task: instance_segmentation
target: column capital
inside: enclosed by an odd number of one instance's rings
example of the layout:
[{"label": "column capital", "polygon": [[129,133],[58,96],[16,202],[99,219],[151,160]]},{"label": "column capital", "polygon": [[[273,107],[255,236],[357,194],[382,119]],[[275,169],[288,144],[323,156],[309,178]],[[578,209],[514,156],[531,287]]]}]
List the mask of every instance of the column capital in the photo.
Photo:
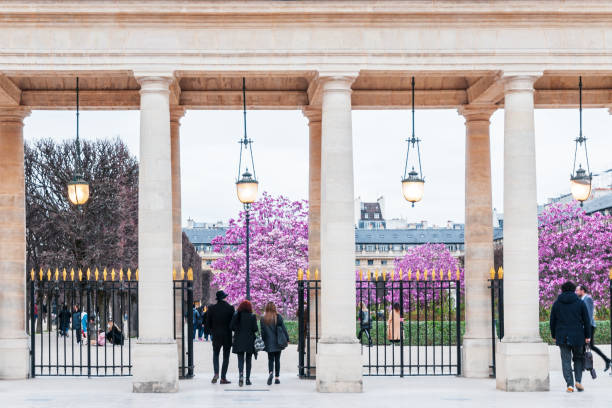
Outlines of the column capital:
[{"label": "column capital", "polygon": [[170,109],[170,122],[176,122],[178,123],[185,113],[185,108],[181,106],[171,106]]},{"label": "column capital", "polygon": [[12,106],[0,106],[0,122],[21,122],[22,124],[24,118],[30,115],[31,111],[29,108],[21,106],[16,106],[10,105]]},{"label": "column capital", "polygon": [[501,79],[504,86],[504,94],[516,92],[534,92],[534,85],[535,81],[541,77],[542,73],[540,72],[505,72]]},{"label": "column capital", "polygon": [[467,105],[463,105],[458,108],[458,113],[465,118],[466,122],[477,121],[486,121],[488,122],[491,116],[498,108],[498,106],[490,104],[483,105],[477,104],[469,104]]},{"label": "column capital", "polygon": [[303,115],[308,119],[309,123],[318,122],[320,123],[322,119],[322,111],[320,107],[304,107],[302,110]]},{"label": "column capital", "polygon": [[357,77],[359,72],[350,72],[319,72],[318,80],[321,84],[324,92],[329,91],[351,91],[351,86]]},{"label": "column capital", "polygon": [[175,77],[171,74],[149,73],[135,73],[135,80],[139,83],[140,87],[140,93],[165,93],[169,94],[170,90],[170,85],[175,81]]}]

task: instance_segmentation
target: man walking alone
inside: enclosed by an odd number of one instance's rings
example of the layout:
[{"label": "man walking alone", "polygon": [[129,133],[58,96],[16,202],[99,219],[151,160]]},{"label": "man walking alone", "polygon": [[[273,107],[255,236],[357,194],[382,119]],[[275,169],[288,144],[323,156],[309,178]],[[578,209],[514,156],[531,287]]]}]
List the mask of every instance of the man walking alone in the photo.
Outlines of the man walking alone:
[{"label": "man walking alone", "polygon": [[[573,392],[575,387],[580,392],[585,391],[581,383],[584,363],[584,351],[585,343],[589,343],[590,339],[590,321],[587,308],[584,302],[579,299],[575,292],[576,286],[572,281],[566,281],[561,288],[562,292],[554,303],[552,307],[550,318],[550,331],[553,339],[560,349],[563,375],[567,385],[567,392]],[[572,358],[574,362],[574,375],[572,375]]]},{"label": "man walking alone", "polygon": [[225,292],[221,290],[216,293],[217,303],[208,308],[206,324],[212,336],[213,350],[213,356],[214,376],[212,380],[213,385],[219,380],[219,354],[223,348],[223,357],[221,371],[221,377],[220,384],[229,384],[230,382],[226,378],[229,363],[229,359],[232,343],[232,332],[230,328],[230,324],[235,311],[233,307],[224,300],[228,296]]},{"label": "man walking alone", "polygon": [[581,300],[585,303],[589,315],[589,319],[591,328],[590,335],[591,340],[590,344],[590,348],[596,353],[603,359],[605,363],[605,367],[604,372],[610,370],[611,361],[595,344],[595,339],[596,323],[594,319],[594,303],[592,297],[588,293],[587,287],[581,284],[577,286],[576,293]]}]

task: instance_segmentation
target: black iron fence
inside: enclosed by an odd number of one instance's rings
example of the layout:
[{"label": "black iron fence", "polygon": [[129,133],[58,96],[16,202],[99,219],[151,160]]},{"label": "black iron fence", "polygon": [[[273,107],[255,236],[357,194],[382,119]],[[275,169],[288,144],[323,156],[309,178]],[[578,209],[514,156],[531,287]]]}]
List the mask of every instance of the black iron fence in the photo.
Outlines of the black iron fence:
[{"label": "black iron fence", "polygon": [[[372,275],[368,272],[367,277],[361,275],[356,284],[356,335],[361,344],[364,375],[377,376],[461,375],[461,284],[459,275],[448,272],[408,274],[407,279],[400,275],[398,280],[393,274]],[[321,288],[320,280],[298,280],[299,376],[305,378],[314,377],[316,369],[313,365],[317,339],[319,335],[317,318],[319,311],[318,294]]]},{"label": "black iron fence", "polygon": [[188,271],[186,280],[184,271],[181,272],[181,276],[177,277],[176,272],[173,272],[174,310],[174,338],[177,343],[179,362],[179,378],[184,379],[193,378],[194,374],[194,351],[193,347],[194,337],[194,316],[193,285],[193,273],[191,267]]},{"label": "black iron fence", "polygon": [[491,373],[494,378],[496,374],[496,348],[497,342],[504,338],[504,311],[503,288],[503,270],[501,266],[496,273],[494,269],[491,269],[489,282],[491,305],[491,340],[492,358]]},{"label": "black iron fence", "polygon": [[29,327],[31,343],[31,376],[122,376],[131,375],[132,369],[131,357],[133,340],[138,334],[138,272],[107,270],[68,271],[55,269],[44,273],[41,269],[38,274],[31,270],[28,288],[29,304]]}]

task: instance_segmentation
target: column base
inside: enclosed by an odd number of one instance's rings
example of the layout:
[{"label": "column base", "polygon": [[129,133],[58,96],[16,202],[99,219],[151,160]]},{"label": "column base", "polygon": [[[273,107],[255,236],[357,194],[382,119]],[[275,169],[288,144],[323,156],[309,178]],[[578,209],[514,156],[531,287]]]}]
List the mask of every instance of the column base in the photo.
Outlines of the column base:
[{"label": "column base", "polygon": [[355,342],[320,342],[318,344],[318,351],[316,361],[316,386],[318,392],[333,393],[358,393],[363,391],[362,372],[362,362],[359,343]]},{"label": "column base", "polygon": [[462,370],[462,376],[468,378],[488,378],[492,375],[491,367],[492,357],[491,342],[491,338],[464,338],[462,344],[462,360],[461,364]]},{"label": "column base", "polygon": [[177,392],[179,388],[178,371],[178,362],[177,347],[175,342],[161,343],[141,342],[137,342],[135,346],[133,356],[134,362],[133,392],[138,393],[164,393]]},{"label": "column base", "polygon": [[30,338],[26,336],[22,338],[4,339],[0,339],[0,380],[19,380],[29,378],[30,374],[31,361],[30,360]]},{"label": "column base", "polygon": [[515,392],[524,392],[549,391],[550,387],[549,380],[549,354],[547,344],[540,341],[531,343],[525,342],[505,342],[501,341],[498,345],[496,356],[496,386],[499,390]]}]

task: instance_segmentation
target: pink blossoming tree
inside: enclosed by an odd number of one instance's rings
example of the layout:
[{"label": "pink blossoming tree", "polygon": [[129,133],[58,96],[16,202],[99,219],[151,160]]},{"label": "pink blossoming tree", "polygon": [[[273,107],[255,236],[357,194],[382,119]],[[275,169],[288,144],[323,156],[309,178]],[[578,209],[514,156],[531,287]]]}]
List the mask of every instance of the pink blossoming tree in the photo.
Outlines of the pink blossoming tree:
[{"label": "pink blossoming tree", "polygon": [[[308,266],[308,206],[306,201],[293,201],[282,196],[274,197],[264,192],[260,199],[252,205],[250,213],[250,265],[251,299],[256,312],[262,313],[266,303],[273,300],[281,314],[289,318],[295,318],[297,307],[297,270]],[[229,221],[229,228],[224,236],[216,237],[212,243],[216,251],[220,252],[224,255],[212,263],[212,267],[220,272],[214,275],[212,284],[228,292],[228,303],[237,304],[245,298],[246,288],[246,244],[245,217],[246,213],[242,211],[237,220],[233,219]]]},{"label": "pink blossoming tree", "polygon": [[595,303],[596,308],[604,308],[608,306],[610,300],[608,270],[612,265],[612,217],[599,214],[587,215],[576,203],[551,205],[539,216],[539,262],[540,304],[543,311],[549,309],[559,293],[561,284],[567,280],[585,284],[590,291]]}]

